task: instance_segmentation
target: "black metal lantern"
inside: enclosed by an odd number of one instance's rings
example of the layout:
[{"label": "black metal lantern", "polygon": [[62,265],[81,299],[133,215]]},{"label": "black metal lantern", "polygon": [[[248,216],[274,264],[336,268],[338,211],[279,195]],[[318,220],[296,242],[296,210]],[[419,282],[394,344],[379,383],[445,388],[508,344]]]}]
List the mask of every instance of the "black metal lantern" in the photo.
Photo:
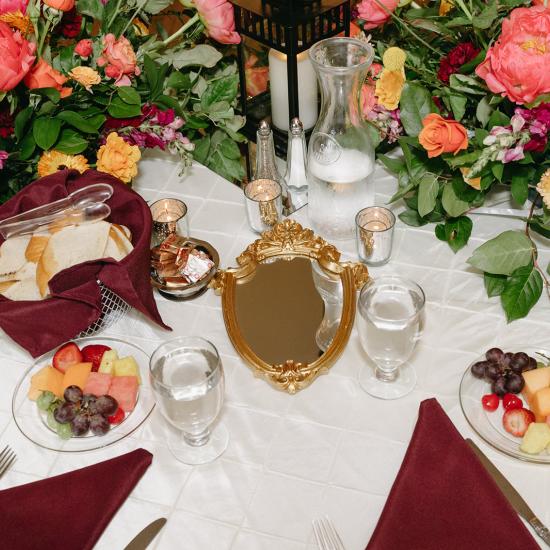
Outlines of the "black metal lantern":
[{"label": "black metal lantern", "polygon": [[[236,29],[242,37],[248,37],[286,56],[286,74],[288,89],[288,121],[295,117],[300,117],[299,106],[299,87],[305,83],[299,82],[298,69],[298,56],[320,40],[343,33],[348,37],[350,32],[351,0],[230,0],[234,6]],[[244,41],[242,39],[238,49],[238,56],[241,96],[241,112],[247,119],[243,132],[249,140],[255,141],[258,124],[263,119],[271,119],[271,101],[270,92],[266,91],[252,98],[247,97],[246,83]],[[287,132],[278,128],[272,123],[276,151],[281,157],[286,154]]]}]

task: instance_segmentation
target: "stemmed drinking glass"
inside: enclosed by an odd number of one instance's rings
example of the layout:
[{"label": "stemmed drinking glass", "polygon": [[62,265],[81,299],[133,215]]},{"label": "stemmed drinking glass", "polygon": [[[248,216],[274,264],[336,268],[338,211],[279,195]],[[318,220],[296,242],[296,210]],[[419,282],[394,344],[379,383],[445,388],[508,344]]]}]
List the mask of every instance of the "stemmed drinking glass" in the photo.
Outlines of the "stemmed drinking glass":
[{"label": "stemmed drinking glass", "polygon": [[160,411],[169,423],[182,432],[182,437],[168,442],[170,449],[177,459],[187,464],[202,464],[214,460],[225,451],[228,441],[227,429],[222,425],[213,426],[221,410],[224,396],[224,376],[222,364],[218,352],[213,344],[201,337],[180,337],[161,344],[152,355],[150,361],[150,380]]},{"label": "stemmed drinking glass", "polygon": [[364,286],[360,294],[358,305],[358,327],[361,344],[376,366],[374,370],[368,365],[363,366],[359,374],[359,383],[366,392],[378,398],[391,399],[402,397],[412,391],[416,383],[416,374],[414,368],[407,362],[411,355],[422,331],[425,296],[421,287],[412,281],[397,276],[382,276]]}]

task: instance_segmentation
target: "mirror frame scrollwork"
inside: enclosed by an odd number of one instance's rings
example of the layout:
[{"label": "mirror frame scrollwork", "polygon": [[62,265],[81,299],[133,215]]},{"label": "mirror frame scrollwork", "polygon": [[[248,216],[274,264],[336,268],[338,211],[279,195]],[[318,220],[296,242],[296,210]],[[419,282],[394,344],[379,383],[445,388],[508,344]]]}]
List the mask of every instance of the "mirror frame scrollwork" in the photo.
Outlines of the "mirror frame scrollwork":
[{"label": "mirror frame scrollwork", "polygon": [[[219,271],[209,286],[221,295],[224,320],[230,340],[238,353],[252,369],[256,376],[263,378],[277,388],[292,394],[308,386],[321,374],[327,372],[341,354],[349,338],[353,325],[356,306],[356,292],[370,279],[367,267],[361,263],[339,262],[341,252],[318,236],[310,229],[304,228],[294,220],[286,219],[265,232],[237,258],[238,267]],[[236,312],[236,285],[245,283],[252,278],[259,263],[269,259],[276,258],[289,260],[296,257],[304,257],[315,261],[330,278],[341,280],[343,288],[343,303],[340,324],[330,345],[323,355],[313,362],[308,364],[296,362],[291,358],[280,364],[269,364],[256,355],[244,338],[238,324]]]}]

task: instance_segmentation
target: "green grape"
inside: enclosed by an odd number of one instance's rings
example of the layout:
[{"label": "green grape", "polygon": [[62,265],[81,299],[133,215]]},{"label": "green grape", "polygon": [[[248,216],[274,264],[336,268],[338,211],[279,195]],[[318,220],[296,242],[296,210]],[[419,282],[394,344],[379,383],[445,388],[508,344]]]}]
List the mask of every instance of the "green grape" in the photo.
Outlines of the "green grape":
[{"label": "green grape", "polygon": [[56,400],[56,396],[52,392],[48,391],[43,391],[40,395],[37,400],[37,405],[40,410],[47,411],[51,404]]},{"label": "green grape", "polygon": [[58,423],[57,430],[56,429],[58,436],[62,439],[69,439],[73,436],[70,423],[66,423],[62,424]]},{"label": "green grape", "polygon": [[57,431],[57,427],[59,423],[55,420],[53,413],[53,410],[49,409],[47,413],[47,423],[50,428]]}]

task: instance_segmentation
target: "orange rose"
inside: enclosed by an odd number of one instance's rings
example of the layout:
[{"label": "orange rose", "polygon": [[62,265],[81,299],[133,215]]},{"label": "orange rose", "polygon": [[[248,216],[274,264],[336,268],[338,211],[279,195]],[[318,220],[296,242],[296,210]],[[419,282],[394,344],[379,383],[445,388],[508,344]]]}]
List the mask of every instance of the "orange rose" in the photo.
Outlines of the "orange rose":
[{"label": "orange rose", "polygon": [[452,153],[456,155],[460,150],[468,149],[468,141],[467,132],[463,125],[454,120],[448,120],[435,113],[431,113],[423,119],[423,128],[418,137],[420,143],[428,153],[429,158],[436,157],[444,153]]},{"label": "orange rose", "polygon": [[72,92],[72,88],[68,87],[63,87],[63,85],[68,79],[51,67],[44,59],[40,59],[37,63],[26,76],[24,80],[25,85],[30,89],[49,88],[56,88],[60,93],[62,98],[70,96]]},{"label": "orange rose", "polygon": [[137,175],[138,171],[137,164],[141,157],[141,153],[138,146],[128,144],[126,141],[115,132],[111,132],[108,136],[105,144],[100,147],[97,154],[97,170],[110,174],[118,178],[127,184]]},{"label": "orange rose", "polygon": [[44,0],[44,4],[50,7],[64,12],[72,10],[75,4],[75,0]]}]

